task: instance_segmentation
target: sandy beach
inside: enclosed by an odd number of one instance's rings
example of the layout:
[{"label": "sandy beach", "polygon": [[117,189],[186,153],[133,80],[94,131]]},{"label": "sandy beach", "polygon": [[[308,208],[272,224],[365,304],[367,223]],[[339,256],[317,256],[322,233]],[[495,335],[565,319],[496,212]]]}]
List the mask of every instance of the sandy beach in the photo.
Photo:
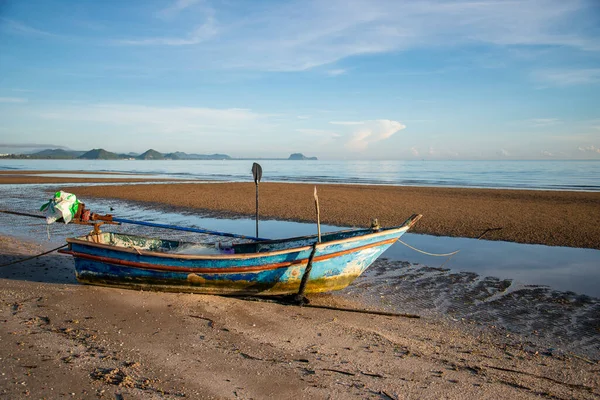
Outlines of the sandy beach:
[{"label": "sandy beach", "polygon": [[[75,282],[71,257],[56,254],[0,269],[0,358],[0,394],[7,398],[105,398],[110,399],[157,398],[258,399],[262,398],[405,399],[513,399],[518,398],[591,399],[600,396],[599,364],[581,357],[540,350],[505,332],[470,330],[468,326],[427,319],[412,319],[308,308],[214,296],[133,291],[80,285]],[[43,251],[39,245],[0,236],[2,264]],[[362,307],[332,295],[312,296],[313,303],[352,307]]]},{"label": "sandy beach", "polygon": [[[591,399],[600,397],[600,364],[594,359],[542,345],[491,325],[431,317],[405,318],[292,306],[233,298],[188,294],[144,292],[82,285],[75,281],[72,257],[54,253],[0,269],[0,394],[7,398],[105,398],[109,399],[156,398],[259,399],[263,398],[402,399],[513,399],[518,398]],[[414,212],[425,214],[415,231],[444,235],[476,237],[491,228],[504,228],[486,233],[485,238],[598,248],[598,193],[581,193],[318,185],[323,223],[364,226],[375,216],[384,225],[398,224]],[[124,186],[70,187],[60,184],[55,187],[85,198],[113,198],[153,203],[159,206],[209,211],[217,215],[254,215],[254,184],[242,183],[151,184]],[[262,217],[306,221],[314,220],[313,185],[264,183],[260,187]],[[48,250],[49,245],[0,234],[0,266]],[[340,294],[311,296],[311,304],[363,309],[373,306],[358,301],[358,296]],[[583,299],[550,299],[567,310]],[[377,268],[386,269],[385,260]],[[556,312],[544,305],[546,312]]]}]

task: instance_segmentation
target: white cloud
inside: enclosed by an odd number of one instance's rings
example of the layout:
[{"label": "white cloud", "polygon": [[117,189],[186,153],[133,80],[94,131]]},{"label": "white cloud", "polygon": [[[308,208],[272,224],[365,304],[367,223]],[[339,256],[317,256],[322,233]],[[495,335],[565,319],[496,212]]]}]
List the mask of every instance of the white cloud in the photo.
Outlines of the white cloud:
[{"label": "white cloud", "polygon": [[176,0],[169,6],[159,11],[157,14],[159,17],[168,19],[174,17],[178,14],[187,9],[201,2],[203,0]]},{"label": "white cloud", "polygon": [[[234,15],[223,5],[212,11],[205,3],[192,0],[180,0],[160,12],[167,15],[178,14],[193,6],[201,11],[194,23],[192,14],[188,13],[185,23],[165,28],[163,36],[119,39],[118,43],[132,45],[201,46],[196,50],[198,66],[218,68],[243,68],[282,71],[298,71],[329,64],[351,56],[399,51],[417,47],[484,43],[503,46],[546,46],[565,47],[586,51],[600,51],[600,47],[592,34],[572,28],[571,20],[576,16],[588,16],[587,7],[595,7],[584,1],[576,0],[518,1],[478,1],[464,0],[448,2],[439,0],[415,1],[363,1],[359,0],[299,1],[272,3],[240,3]],[[171,32],[187,28],[187,34],[172,37]],[[333,69],[329,73],[334,76],[344,73],[344,69]]]},{"label": "white cloud", "polygon": [[498,155],[504,157],[509,157],[510,155],[510,154],[507,150],[503,149],[501,149],[498,151]]},{"label": "white cloud", "polygon": [[316,129],[300,128],[295,130],[298,132],[307,135],[312,136],[335,138],[341,137],[342,135],[334,131],[327,130],[321,129]]},{"label": "white cloud", "polygon": [[24,98],[10,97],[0,97],[0,103],[24,103],[28,101],[28,100]]},{"label": "white cloud", "polygon": [[[354,125],[358,126],[350,132],[349,139],[345,143],[346,148],[352,151],[364,151],[372,144],[388,139],[397,132],[406,128],[406,126],[397,121],[389,120],[374,120],[370,121],[364,121],[357,123],[345,124],[350,126]],[[337,123],[343,125],[345,123]]]},{"label": "white cloud", "polygon": [[590,146],[579,146],[578,149],[580,152],[584,152],[586,153],[590,152],[595,153],[599,153],[600,155],[600,148],[597,147],[593,145],[588,145]]},{"label": "white cloud", "polygon": [[[151,147],[161,151],[188,150],[192,151],[221,152],[235,156],[248,156],[254,154],[277,156],[282,152],[297,152],[303,149],[307,152],[319,150],[322,154],[339,155],[350,150],[360,152],[386,140],[405,127],[401,122],[390,120],[342,121],[336,124],[315,121],[308,126],[306,121],[300,121],[293,115],[270,114],[242,108],[176,107],[110,103],[104,104],[79,104],[68,103],[51,105],[37,104],[26,108],[15,118],[29,121],[35,126],[43,126],[45,135],[64,137],[72,148],[103,147],[113,151],[140,151]],[[28,128],[22,131],[33,141],[38,133]],[[369,152],[364,152],[359,155],[369,157]],[[16,136],[9,141],[18,142]]]},{"label": "white cloud", "polygon": [[545,157],[554,157],[554,154],[548,151],[543,150],[539,152],[541,153],[540,154]]},{"label": "white cloud", "polygon": [[344,69],[335,69],[327,71],[327,74],[330,76],[338,76],[346,73],[347,71]]},{"label": "white cloud", "polygon": [[[152,106],[130,104],[59,104],[50,106],[37,106],[27,110],[25,116],[37,126],[44,126],[44,136],[59,137],[72,148],[84,148],[102,147],[112,151],[144,151],[150,147],[161,151],[220,152],[235,156],[250,156],[258,153],[267,156],[278,156],[272,153],[281,145],[296,148],[298,138],[289,139],[285,134],[281,134],[283,127],[274,115],[259,113],[249,109],[233,108],[180,107]],[[29,130],[25,133],[33,140],[34,132]]]},{"label": "white cloud", "polygon": [[410,149],[413,156],[417,157],[419,156],[419,152],[417,148],[415,147],[413,147]]},{"label": "white cloud", "polygon": [[[215,10],[207,5],[203,0],[176,0],[168,7],[163,9],[155,14],[160,18],[168,20],[173,20],[181,13],[193,7],[195,12],[191,15],[197,16],[193,28],[189,29],[187,34],[179,37],[173,36],[163,36],[123,39],[119,39],[112,43],[123,45],[144,46],[186,46],[195,45],[212,40],[219,32],[219,27],[215,15]],[[181,26],[181,22],[177,21],[171,21],[172,26],[168,29],[169,32],[178,30]]]},{"label": "white cloud", "polygon": [[[596,10],[594,1],[576,0],[525,0],[519,1],[427,0],[421,1],[403,0],[349,0],[270,2],[218,2],[213,9],[205,0],[175,0],[145,16],[151,20],[136,20],[126,30],[127,34],[119,32],[117,25],[112,39],[101,38],[98,42],[130,46],[194,47],[192,51],[178,54],[177,61],[186,68],[250,69],[269,71],[299,71],[330,64],[352,56],[396,52],[414,48],[491,44],[504,48],[512,46],[520,50],[541,46],[591,52],[600,52],[600,45],[592,30],[579,27],[594,23],[593,14]],[[575,71],[536,71],[536,79],[560,85],[567,85],[598,81],[597,68]],[[59,35],[6,18],[0,18],[0,29],[12,34],[41,36],[68,39],[63,35]],[[348,73],[345,69],[337,68],[324,72],[332,76]],[[83,40],[82,37],[70,36],[68,40]],[[130,33],[134,27],[143,27],[134,34]],[[156,17],[163,20],[157,26]],[[165,55],[166,62],[172,59]]]},{"label": "white cloud", "polygon": [[537,127],[547,127],[556,125],[561,123],[562,122],[560,119],[554,118],[533,118],[528,121],[532,126]]},{"label": "white cloud", "polygon": [[579,85],[594,84],[600,82],[600,68],[590,68],[586,69],[564,69],[560,70],[556,69],[550,70],[542,70],[534,71],[533,78],[542,84],[551,86],[562,87]]},{"label": "white cloud", "polygon": [[189,34],[182,38],[172,37],[156,37],[141,39],[126,39],[117,41],[116,43],[124,45],[149,46],[155,45],[174,46],[178,46],[195,45],[209,40],[215,36],[218,32],[217,24],[213,17],[210,14],[206,19],[204,23],[193,29]]},{"label": "white cloud", "polygon": [[364,125],[365,123],[365,121],[331,121],[328,123],[335,125],[346,125],[350,126],[355,125]]},{"label": "white cloud", "polygon": [[194,107],[152,107],[139,105],[117,104],[96,104],[81,106],[65,106],[47,110],[39,115],[44,118],[68,122],[77,121],[83,121],[132,127],[138,132],[160,132],[165,133],[188,132],[209,132],[235,130],[240,129],[250,123],[255,125],[264,121],[267,115],[259,114],[246,109],[218,109]]},{"label": "white cloud", "polygon": [[4,18],[0,18],[0,30],[2,30],[9,33],[28,36],[56,37],[60,36],[49,32],[34,28],[21,22],[9,19]]},{"label": "white cloud", "polygon": [[455,151],[448,148],[445,148],[441,150],[432,146],[429,146],[429,148],[427,152],[427,155],[433,158],[442,159],[450,159],[457,158],[461,155],[459,153]]}]

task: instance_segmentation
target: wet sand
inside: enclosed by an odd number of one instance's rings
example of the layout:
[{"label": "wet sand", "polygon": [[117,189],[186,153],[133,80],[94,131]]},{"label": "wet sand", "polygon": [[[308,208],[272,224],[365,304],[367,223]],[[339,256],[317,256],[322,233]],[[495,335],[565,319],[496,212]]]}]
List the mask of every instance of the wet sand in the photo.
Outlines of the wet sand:
[{"label": "wet sand", "polygon": [[[7,398],[137,398],[152,399],[201,398],[224,399],[240,398],[427,399],[513,399],[517,398],[590,399],[600,396],[599,363],[584,358],[537,348],[505,332],[473,330],[466,324],[448,324],[438,320],[400,318],[307,308],[213,296],[144,292],[80,285],[74,281],[73,260],[67,255],[52,255],[0,269],[0,393]],[[0,264],[42,252],[40,245],[0,236]],[[362,307],[336,296],[312,296],[313,303],[351,307]]]},{"label": "wet sand", "polygon": [[[343,226],[368,226],[372,218],[378,218],[382,226],[398,225],[413,213],[423,214],[424,218],[413,228],[413,232],[435,235],[501,240],[522,243],[600,249],[600,192],[584,192],[448,188],[317,184],[322,223]],[[96,183],[157,182],[131,175],[114,174],[115,178],[82,177],[76,178],[37,176],[52,173],[69,173],[94,174],[94,172],[60,171],[0,171],[0,184],[43,183],[57,183],[56,188],[72,192],[85,201],[87,197],[122,199],[204,211],[223,215],[255,217],[255,187],[253,183],[165,183],[123,187],[119,186],[68,187],[68,183]],[[313,194],[314,184],[262,182],[260,186],[260,215],[262,219],[276,219],[312,222],[316,221]]]},{"label": "wet sand", "polygon": [[[369,226],[371,218],[378,218],[382,226],[399,225],[414,212],[425,215],[411,232],[443,236],[453,236],[549,245],[600,249],[600,193],[518,190],[472,189],[317,184],[321,222],[341,226]],[[232,215],[255,217],[255,183],[190,183],[186,184],[152,184],[122,187],[117,186],[67,187],[62,189],[75,193],[82,199],[90,197],[123,199]],[[260,183],[260,215],[262,219],[277,219],[312,222],[316,220],[313,196],[314,184],[272,183]]]},{"label": "wet sand", "polygon": [[[129,173],[107,172],[75,171],[55,171],[21,170],[5,170],[0,172],[0,184],[47,184],[54,183],[58,184],[71,183],[88,183],[92,182],[99,183],[138,183],[151,181],[154,182],[171,182],[171,179],[154,179],[150,180],[145,177],[136,177],[136,174]],[[48,176],[52,174],[61,175],[82,175],[82,177]],[[115,176],[110,178],[91,176],[86,178],[85,175],[100,175]]]},{"label": "wet sand", "polygon": [[132,173],[126,173],[106,171],[99,172],[93,171],[64,170],[64,171],[38,170],[0,170],[0,177],[4,176],[19,175],[37,175],[60,174],[70,174],[91,175],[95,175],[100,173],[107,175],[132,175]]}]

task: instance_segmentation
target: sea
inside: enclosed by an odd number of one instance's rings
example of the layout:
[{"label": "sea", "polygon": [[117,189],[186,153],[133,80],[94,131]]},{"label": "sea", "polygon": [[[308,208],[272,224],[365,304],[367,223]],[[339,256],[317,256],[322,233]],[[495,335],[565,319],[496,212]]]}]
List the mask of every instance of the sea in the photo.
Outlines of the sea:
[{"label": "sea", "polygon": [[[334,295],[361,301],[369,306],[390,311],[415,313],[498,330],[516,335],[536,349],[544,347],[546,352],[571,352],[600,361],[600,250],[524,244],[463,238],[442,237],[407,233],[384,253],[365,273],[346,289]],[[79,172],[93,172],[95,177],[109,176],[113,173],[135,174],[140,177],[201,181],[252,181],[251,165],[257,161],[263,169],[262,181],[279,182],[340,183],[385,185],[575,191],[600,192],[600,160],[588,161],[327,161],[247,160],[202,161],[184,160],[129,161],[87,160],[13,160],[1,159],[0,170],[29,171],[53,170],[57,176],[77,177]],[[107,212],[129,219],[222,231],[255,236],[255,221],[251,219],[226,219],[152,205],[121,201],[85,199],[86,206],[100,213]],[[12,216],[0,213],[0,233],[23,237],[46,244],[49,249],[64,243],[65,236],[80,235],[86,227],[56,224],[47,227],[38,222],[16,222]],[[61,188],[55,184],[34,185],[0,185],[1,209],[27,212],[36,211],[49,193]],[[314,224],[270,220],[260,222],[260,237],[279,238],[317,233]],[[167,236],[167,232],[134,226],[119,226],[112,229],[148,236]],[[446,257],[436,257],[417,252],[406,245],[431,253],[448,253],[460,250],[457,255]],[[184,240],[200,240],[187,233],[170,232],[169,237]],[[19,275],[0,268],[0,278],[19,279]],[[321,229],[325,232],[345,228],[324,225]]]},{"label": "sea", "polygon": [[87,171],[133,173],[165,178],[217,181],[252,181],[251,167],[253,162],[257,162],[263,167],[263,181],[288,182],[342,183],[361,184],[447,187],[504,188],[544,190],[600,191],[600,160],[579,161],[320,161],[258,160],[205,160],[201,161],[187,160],[158,160],[154,161],[126,160],[19,160],[1,159],[0,170],[32,170]]}]

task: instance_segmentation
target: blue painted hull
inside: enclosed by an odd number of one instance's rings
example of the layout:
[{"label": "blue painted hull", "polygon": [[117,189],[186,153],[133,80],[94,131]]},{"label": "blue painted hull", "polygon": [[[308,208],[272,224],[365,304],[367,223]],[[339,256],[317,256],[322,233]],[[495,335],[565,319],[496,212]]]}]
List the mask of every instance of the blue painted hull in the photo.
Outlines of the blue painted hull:
[{"label": "blue painted hull", "polygon": [[343,231],[324,235],[319,244],[314,236],[233,245],[227,248],[215,248],[214,245],[186,243],[111,233],[68,239],[69,249],[62,252],[74,255],[77,280],[89,284],[124,287],[134,289],[235,295],[276,295],[297,293],[314,245],[315,250],[305,292],[314,293],[342,289],[364,272],[380,255],[416,222],[418,217],[414,216],[399,227],[378,230],[366,229]]}]

